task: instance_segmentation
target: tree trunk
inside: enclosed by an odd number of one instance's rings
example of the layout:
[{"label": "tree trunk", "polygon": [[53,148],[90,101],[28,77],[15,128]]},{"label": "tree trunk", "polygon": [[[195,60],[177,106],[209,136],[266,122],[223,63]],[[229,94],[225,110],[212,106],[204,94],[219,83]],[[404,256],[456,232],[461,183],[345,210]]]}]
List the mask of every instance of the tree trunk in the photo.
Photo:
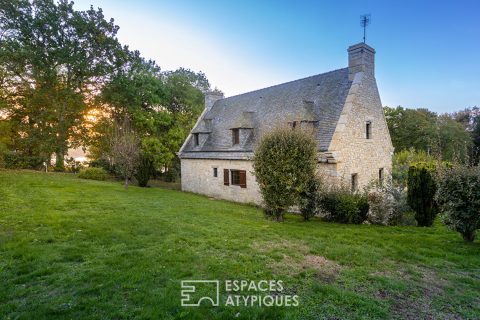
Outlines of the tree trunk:
[{"label": "tree trunk", "polygon": [[125,177],[125,184],[124,185],[125,189],[128,189],[128,177]]},{"label": "tree trunk", "polygon": [[56,151],[56,157],[55,170],[58,171],[63,171],[65,170],[64,163],[64,153],[63,148],[61,148]]},{"label": "tree trunk", "polygon": [[473,242],[475,239],[475,231],[468,231],[462,234],[464,241],[469,242]]},{"label": "tree trunk", "polygon": [[284,220],[284,215],[283,210],[279,209],[277,209],[276,212],[276,218],[277,222],[283,222]]}]

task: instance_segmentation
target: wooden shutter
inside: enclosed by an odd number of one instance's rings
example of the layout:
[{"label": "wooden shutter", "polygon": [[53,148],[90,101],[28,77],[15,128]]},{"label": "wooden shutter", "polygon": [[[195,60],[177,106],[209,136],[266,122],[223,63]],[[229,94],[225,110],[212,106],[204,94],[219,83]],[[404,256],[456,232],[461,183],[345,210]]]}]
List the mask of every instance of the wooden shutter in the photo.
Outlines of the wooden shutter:
[{"label": "wooden shutter", "polygon": [[247,187],[246,182],[246,171],[244,170],[240,170],[239,172],[240,184],[241,188],[245,188]]},{"label": "wooden shutter", "polygon": [[224,185],[227,185],[228,187],[229,183],[229,169],[224,169]]}]

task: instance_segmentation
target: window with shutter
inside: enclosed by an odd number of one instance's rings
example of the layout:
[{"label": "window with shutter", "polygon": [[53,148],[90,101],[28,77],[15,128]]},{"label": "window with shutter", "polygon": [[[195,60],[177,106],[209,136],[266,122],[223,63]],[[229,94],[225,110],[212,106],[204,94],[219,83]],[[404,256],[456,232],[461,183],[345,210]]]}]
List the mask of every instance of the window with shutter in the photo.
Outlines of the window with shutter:
[{"label": "window with shutter", "polygon": [[231,174],[231,184],[234,185],[240,185],[240,171],[238,170],[230,170]]},{"label": "window with shutter", "polygon": [[224,185],[227,185],[228,187],[229,183],[229,169],[224,169]]},{"label": "window with shutter", "polygon": [[245,188],[247,187],[246,182],[246,171],[244,170],[240,170],[239,173],[240,186],[241,188]]}]

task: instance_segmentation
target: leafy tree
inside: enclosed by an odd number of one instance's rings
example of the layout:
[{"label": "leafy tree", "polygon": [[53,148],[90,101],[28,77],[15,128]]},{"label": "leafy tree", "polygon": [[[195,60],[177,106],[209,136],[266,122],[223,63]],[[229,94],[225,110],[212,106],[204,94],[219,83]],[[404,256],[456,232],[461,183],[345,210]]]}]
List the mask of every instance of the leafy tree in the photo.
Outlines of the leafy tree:
[{"label": "leafy tree", "polygon": [[179,162],[175,155],[193,127],[196,121],[204,109],[204,92],[210,91],[210,85],[205,75],[201,72],[196,73],[187,69],[181,68],[177,70],[164,73],[166,92],[166,108],[173,115],[174,128],[169,132],[167,141],[169,142],[168,146],[171,156],[171,160],[165,164],[166,171],[174,171],[174,168]]},{"label": "leafy tree", "polygon": [[465,161],[468,152],[472,143],[470,134],[466,131],[464,127],[451,116],[447,114],[439,115],[426,109],[407,109],[400,107],[394,108],[385,107],[384,111],[394,147],[397,152],[413,148],[418,151],[425,151],[428,155],[432,154],[446,160],[455,160]]},{"label": "leafy tree", "polygon": [[441,150],[442,158],[446,160],[455,160],[459,162],[466,163],[468,152],[471,148],[472,142],[471,136],[459,122],[455,121],[449,114],[439,115],[437,122],[439,139],[439,149]]},{"label": "leafy tree", "polygon": [[440,174],[439,185],[436,197],[442,211],[441,217],[443,221],[449,228],[462,234],[465,241],[474,242],[476,230],[480,229],[480,172],[479,167],[456,166],[450,169],[444,170],[443,174]]},{"label": "leafy tree", "polygon": [[470,133],[472,139],[468,153],[471,165],[478,165],[480,156],[480,108],[474,106],[451,114],[450,117],[462,125],[467,132]]},{"label": "leafy tree", "polygon": [[396,151],[400,151],[412,148],[429,152],[431,152],[437,139],[436,136],[436,114],[425,109],[407,109],[399,106],[396,108],[385,107],[384,109],[388,127],[391,135],[393,145]]},{"label": "leafy tree", "polygon": [[431,163],[417,163],[417,164],[410,166],[408,173],[408,190],[407,199],[410,206],[415,212],[415,218],[417,221],[418,226],[432,226],[434,220],[437,213],[437,207],[434,198],[437,188],[434,175],[435,166]]},{"label": "leafy tree", "polygon": [[309,190],[309,185],[311,178],[315,175],[316,161],[316,141],[312,135],[302,130],[294,130],[283,128],[276,128],[262,137],[256,150],[253,160],[254,173],[257,179],[266,209],[265,211],[267,215],[271,215],[278,221],[283,221],[284,212],[291,206],[299,204],[300,194]]},{"label": "leafy tree", "polygon": [[147,185],[150,174],[158,170],[169,168],[175,160],[177,152],[203,109],[204,99],[202,91],[209,88],[208,81],[203,73],[195,73],[186,69],[162,73],[154,61],[142,59],[138,52],[131,52],[128,59],[128,63],[106,84],[102,92],[101,98],[107,118],[102,120],[103,124],[97,127],[94,134],[96,138],[91,141],[92,151],[98,157],[107,157],[108,148],[101,147],[106,143],[103,138],[104,124],[109,122],[109,119],[120,119],[126,115],[131,119],[131,123],[141,140],[141,162],[142,168],[138,168],[137,178],[141,185]]},{"label": "leafy tree", "polygon": [[90,9],[86,11],[76,11],[73,7],[73,2],[46,0],[29,1],[25,0],[0,1],[0,63],[2,87],[1,98],[9,116],[17,126],[16,146],[22,151],[29,154],[38,154],[48,159],[52,153],[56,154],[56,165],[59,169],[63,168],[64,157],[69,147],[76,145],[81,140],[83,119],[90,103],[114,69],[121,65],[123,55],[116,37],[118,28],[112,20],[106,21],[101,10]]},{"label": "leafy tree", "polygon": [[[177,139],[179,129],[172,114],[166,107],[166,89],[160,69],[154,61],[142,59],[136,51],[130,54],[128,64],[105,85],[101,97],[107,117],[101,121],[106,124],[112,119],[121,119],[127,116],[131,121],[131,125],[140,138],[140,159],[138,171],[136,176],[141,186],[146,186],[155,168],[163,166],[171,160],[178,149],[174,150],[177,144],[171,141]],[[93,146],[105,144],[102,134],[98,134],[96,141],[91,142]],[[97,148],[93,150],[108,152],[108,149]],[[99,127],[97,132],[102,133],[103,128]]]}]

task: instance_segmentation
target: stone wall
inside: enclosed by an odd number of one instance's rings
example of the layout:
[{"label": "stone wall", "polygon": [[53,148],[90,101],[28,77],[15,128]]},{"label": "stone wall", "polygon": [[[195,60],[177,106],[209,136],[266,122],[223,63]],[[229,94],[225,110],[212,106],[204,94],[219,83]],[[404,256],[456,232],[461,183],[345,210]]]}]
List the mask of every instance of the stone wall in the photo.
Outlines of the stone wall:
[{"label": "stone wall", "polygon": [[[252,162],[244,160],[225,160],[203,159],[181,159],[182,189],[184,191],[192,192],[202,194],[216,198],[239,202],[261,204],[262,201],[258,186],[252,173],[253,171]],[[246,170],[246,181],[247,187],[243,188],[235,185],[224,185],[224,169]],[[213,168],[217,167],[218,177],[213,177]]]},{"label": "stone wall", "polygon": [[[346,183],[351,183],[351,174],[358,173],[358,184],[360,188],[366,185],[373,180],[378,180],[379,169],[383,168],[385,177],[391,174],[393,149],[374,75],[370,73],[358,72],[354,77],[352,85],[328,151],[336,155],[337,176]],[[371,121],[371,139],[366,138],[366,122]]]}]

